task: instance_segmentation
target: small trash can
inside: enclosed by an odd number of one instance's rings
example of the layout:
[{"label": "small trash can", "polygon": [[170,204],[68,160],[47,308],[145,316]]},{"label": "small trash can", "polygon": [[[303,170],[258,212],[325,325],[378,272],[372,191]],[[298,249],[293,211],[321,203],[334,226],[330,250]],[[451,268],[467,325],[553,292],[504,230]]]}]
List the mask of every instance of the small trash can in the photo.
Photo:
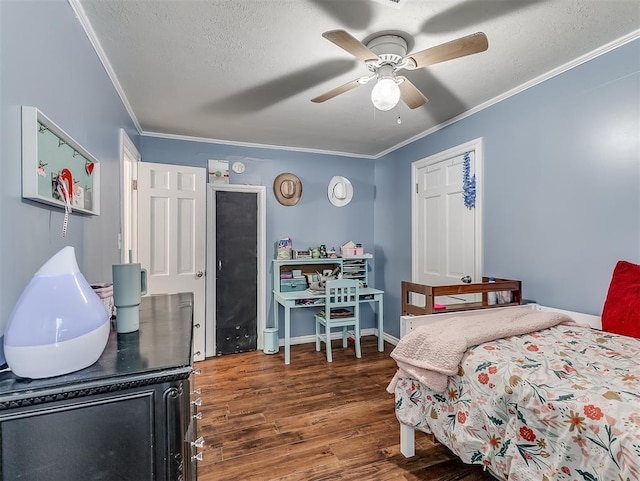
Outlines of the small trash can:
[{"label": "small trash can", "polygon": [[274,354],[279,352],[278,328],[267,328],[264,330],[263,341],[263,350],[265,354]]}]

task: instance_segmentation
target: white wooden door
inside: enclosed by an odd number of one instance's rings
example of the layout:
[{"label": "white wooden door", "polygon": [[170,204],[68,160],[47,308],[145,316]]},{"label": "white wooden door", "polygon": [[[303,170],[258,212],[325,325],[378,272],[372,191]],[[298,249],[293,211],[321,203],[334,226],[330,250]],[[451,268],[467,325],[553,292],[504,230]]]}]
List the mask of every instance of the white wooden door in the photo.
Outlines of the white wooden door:
[{"label": "white wooden door", "polygon": [[143,268],[147,269],[149,294],[192,292],[194,296],[193,312],[194,316],[194,360],[202,360],[205,356],[205,284],[206,180],[206,168],[201,168],[140,162],[138,166],[138,258]]},{"label": "white wooden door", "polygon": [[[414,163],[413,168],[414,192],[412,205],[413,219],[413,239],[412,243],[413,263],[412,282],[430,285],[447,285],[463,283],[462,279],[466,278],[472,282],[481,282],[482,270],[482,244],[480,214],[481,210],[481,139],[448,150]],[[475,174],[476,188],[475,207],[469,208],[464,205],[463,173],[464,157],[465,153],[469,154],[471,176]],[[476,295],[438,298],[436,302],[446,304],[477,301]],[[411,301],[421,305],[423,301],[414,299]]]}]

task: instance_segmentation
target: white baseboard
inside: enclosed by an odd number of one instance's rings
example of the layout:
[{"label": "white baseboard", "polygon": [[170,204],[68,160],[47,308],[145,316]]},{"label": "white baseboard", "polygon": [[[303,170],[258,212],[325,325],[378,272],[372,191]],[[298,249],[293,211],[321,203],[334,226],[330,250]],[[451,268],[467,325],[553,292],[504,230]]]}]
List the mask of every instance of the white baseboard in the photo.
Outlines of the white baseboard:
[{"label": "white baseboard", "polygon": [[394,337],[387,333],[384,333],[383,337],[385,341],[386,341],[395,346],[396,345],[398,344],[399,340],[399,338]]}]

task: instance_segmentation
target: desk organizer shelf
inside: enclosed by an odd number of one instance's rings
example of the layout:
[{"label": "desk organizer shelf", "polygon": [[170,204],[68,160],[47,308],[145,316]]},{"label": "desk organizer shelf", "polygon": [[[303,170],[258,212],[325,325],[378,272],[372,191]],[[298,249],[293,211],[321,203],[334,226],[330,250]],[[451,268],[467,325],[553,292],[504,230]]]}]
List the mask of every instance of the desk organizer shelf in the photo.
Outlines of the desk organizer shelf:
[{"label": "desk organizer shelf", "polygon": [[[356,279],[361,280],[364,286],[368,286],[368,257],[351,257],[345,258],[340,258],[291,259],[273,259],[273,280],[274,289],[278,289],[281,292],[288,290],[287,283],[282,284],[283,279],[282,274],[293,277],[293,270],[300,270],[303,276],[310,274],[322,274],[326,270],[333,271],[337,266],[343,278]],[[283,285],[287,286],[283,291]]]},{"label": "desk organizer shelf", "polygon": [[[478,283],[436,286],[426,285],[402,281],[402,315],[423,315],[436,313],[511,306],[521,304],[522,299],[521,288],[521,281],[495,278],[495,282],[488,282],[488,277],[483,277],[483,283]],[[470,302],[447,305],[444,309],[435,309],[435,298],[439,296],[451,296],[464,294],[482,294],[482,302]],[[487,292],[511,291],[511,303],[489,304]],[[424,306],[411,303],[412,293],[424,296],[425,302]]]}]

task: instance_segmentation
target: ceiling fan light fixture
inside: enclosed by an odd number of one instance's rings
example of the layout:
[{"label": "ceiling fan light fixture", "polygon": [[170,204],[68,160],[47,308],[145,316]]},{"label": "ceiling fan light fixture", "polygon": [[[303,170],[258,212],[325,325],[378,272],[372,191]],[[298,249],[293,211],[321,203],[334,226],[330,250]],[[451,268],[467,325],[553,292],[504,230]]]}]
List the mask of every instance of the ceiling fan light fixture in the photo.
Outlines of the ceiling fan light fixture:
[{"label": "ceiling fan light fixture", "polygon": [[400,89],[395,80],[391,77],[383,77],[385,78],[380,78],[372,90],[371,95],[371,99],[373,104],[378,110],[385,111],[391,110],[393,108],[397,105],[400,99]]}]

